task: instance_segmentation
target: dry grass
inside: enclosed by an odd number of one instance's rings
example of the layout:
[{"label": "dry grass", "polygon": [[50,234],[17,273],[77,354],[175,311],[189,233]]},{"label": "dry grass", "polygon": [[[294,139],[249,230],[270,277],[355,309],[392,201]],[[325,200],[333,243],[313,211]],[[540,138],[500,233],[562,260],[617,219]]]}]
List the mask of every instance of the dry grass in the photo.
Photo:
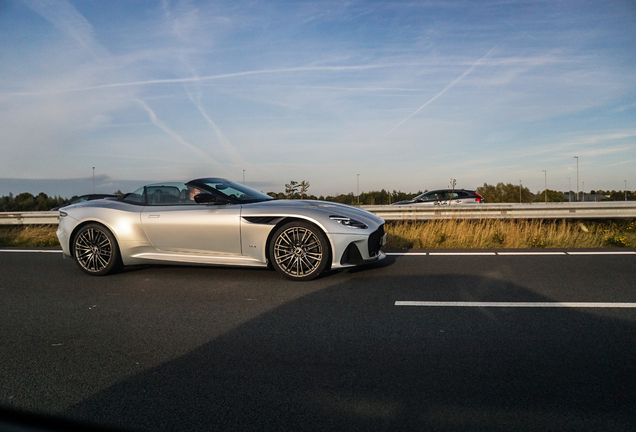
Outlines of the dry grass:
[{"label": "dry grass", "polygon": [[406,249],[472,249],[495,248],[586,248],[609,247],[636,247],[636,223],[632,221],[605,221],[597,222],[560,220],[556,221],[530,220],[435,220],[431,221],[390,223],[385,227],[388,234],[387,248]]},{"label": "dry grass", "polygon": [[[576,221],[564,220],[554,221],[532,220],[436,220],[432,221],[386,223],[388,242],[386,247],[392,249],[449,249],[520,248],[586,248],[609,247],[636,247],[636,221]],[[57,225],[34,226],[0,226],[0,247],[60,247],[55,233]]]},{"label": "dry grass", "polygon": [[0,247],[59,247],[60,245],[56,235],[57,225],[24,225],[22,226],[0,226]]}]

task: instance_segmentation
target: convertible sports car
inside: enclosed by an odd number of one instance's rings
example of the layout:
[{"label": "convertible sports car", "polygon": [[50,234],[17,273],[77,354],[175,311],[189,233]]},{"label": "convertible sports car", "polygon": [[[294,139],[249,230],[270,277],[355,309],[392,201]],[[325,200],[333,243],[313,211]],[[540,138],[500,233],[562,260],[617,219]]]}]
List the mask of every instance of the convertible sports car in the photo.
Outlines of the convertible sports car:
[{"label": "convertible sports car", "polygon": [[157,263],[263,266],[271,265],[284,276],[293,280],[311,280],[328,268],[337,269],[376,261],[384,258],[381,248],[386,242],[383,220],[370,212],[351,206],[328,202],[305,200],[277,200],[243,185],[219,178],[201,178],[185,183],[158,183],[144,186],[115,200],[87,201],[60,209],[60,221],[57,233],[65,255],[72,256],[83,271],[91,275],[106,275],[121,265]]}]

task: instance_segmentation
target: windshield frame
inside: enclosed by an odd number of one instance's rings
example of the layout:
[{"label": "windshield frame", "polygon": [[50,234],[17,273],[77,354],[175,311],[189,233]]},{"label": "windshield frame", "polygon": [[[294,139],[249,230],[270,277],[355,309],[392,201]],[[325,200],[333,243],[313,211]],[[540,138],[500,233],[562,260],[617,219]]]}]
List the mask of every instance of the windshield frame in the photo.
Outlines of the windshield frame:
[{"label": "windshield frame", "polygon": [[[187,186],[193,186],[207,191],[215,195],[225,198],[232,203],[241,204],[255,203],[260,202],[273,200],[275,199],[261,192],[241,184],[222,178],[209,177],[192,180],[186,183]],[[227,188],[230,188],[245,195],[240,197],[235,194],[227,194],[221,191]],[[226,185],[226,188],[220,188],[215,187],[216,184],[221,185]]]}]

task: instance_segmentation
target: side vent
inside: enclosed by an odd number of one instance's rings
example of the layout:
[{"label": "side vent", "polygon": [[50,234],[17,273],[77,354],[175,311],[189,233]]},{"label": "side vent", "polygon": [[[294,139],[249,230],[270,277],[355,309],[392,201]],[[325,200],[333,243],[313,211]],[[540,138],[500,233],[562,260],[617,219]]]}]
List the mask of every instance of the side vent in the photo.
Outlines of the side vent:
[{"label": "side vent", "polygon": [[256,224],[270,224],[274,221],[276,221],[280,219],[280,217],[276,216],[263,216],[259,217],[257,216],[255,217],[243,217],[244,220],[251,223]]}]

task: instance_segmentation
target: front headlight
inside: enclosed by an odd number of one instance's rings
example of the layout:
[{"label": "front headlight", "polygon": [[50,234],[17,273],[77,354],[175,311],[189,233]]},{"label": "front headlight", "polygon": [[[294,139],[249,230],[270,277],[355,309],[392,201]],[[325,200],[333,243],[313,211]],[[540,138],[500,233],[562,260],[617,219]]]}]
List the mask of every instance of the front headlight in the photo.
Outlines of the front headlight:
[{"label": "front headlight", "polygon": [[340,224],[351,228],[366,229],[368,228],[368,226],[362,222],[356,220],[348,217],[340,216],[336,215],[332,215],[331,214],[330,219]]}]

